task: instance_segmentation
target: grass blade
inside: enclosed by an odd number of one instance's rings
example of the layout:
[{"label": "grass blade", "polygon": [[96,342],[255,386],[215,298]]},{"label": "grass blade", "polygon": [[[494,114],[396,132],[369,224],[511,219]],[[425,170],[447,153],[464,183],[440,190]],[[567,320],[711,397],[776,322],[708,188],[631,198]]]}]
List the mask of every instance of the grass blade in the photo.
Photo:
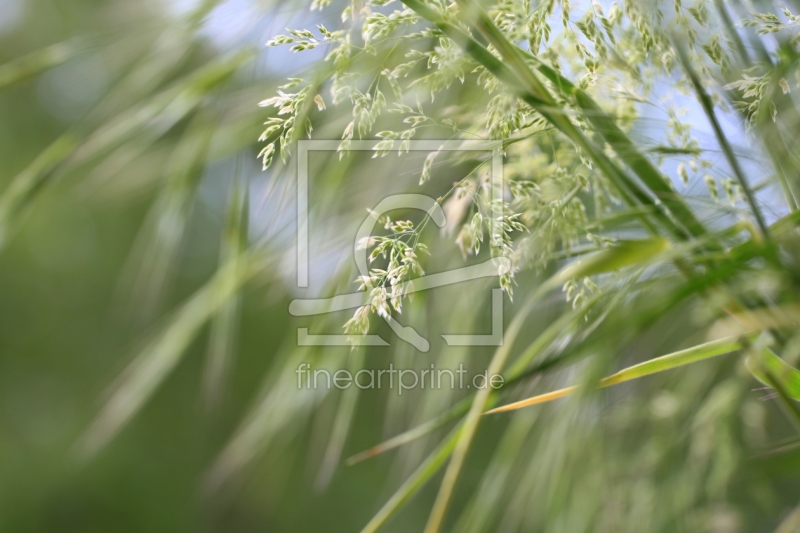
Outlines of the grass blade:
[{"label": "grass blade", "polygon": [[[461,429],[458,433],[457,442],[450,462],[443,479],[427,524],[425,528],[425,533],[435,533],[439,531],[443,522],[456,483],[480,421],[480,417],[490,401],[493,390],[489,388],[484,388],[477,392]],[[505,335],[504,344],[498,348],[493,357],[487,370],[488,375],[500,374],[504,367],[512,346],[534,304],[549,290],[551,283],[545,283],[533,292],[526,303],[515,316],[508,328]]]},{"label": "grass blade", "polygon": [[[141,352],[123,375],[115,391],[78,444],[78,450],[82,455],[91,456],[111,440],[116,434],[138,411],[150,397],[158,386],[175,367],[185,351],[204,325],[240,286],[262,269],[264,263],[255,256],[249,256],[244,261],[228,264],[223,268],[187,302],[177,312],[163,329]],[[236,283],[230,283],[230,277],[235,277]]]},{"label": "grass blade", "polygon": [[[240,296],[237,291],[214,317],[211,326],[209,354],[203,382],[207,403],[210,407],[218,402],[227,368],[235,350],[236,333],[240,304]],[[220,265],[225,265],[231,262],[239,261],[248,243],[247,235],[249,211],[249,197],[247,185],[237,181],[231,190],[220,254]],[[233,276],[228,281],[235,285],[236,280]]]},{"label": "grass blade", "polygon": [[632,265],[646,266],[660,254],[671,248],[669,241],[657,238],[653,239],[622,241],[616,245],[582,260],[577,261],[567,266],[547,281],[545,285],[550,289],[556,288],[569,280],[611,272]]},{"label": "grass blade", "polygon": [[[569,88],[584,116],[649,190],[694,237],[705,235],[706,230],[680,196],[676,195],[669,181],[637,147],[615,122],[590,96],[552,69],[542,72],[558,86]],[[513,66],[513,70],[531,92],[552,106],[554,100],[545,87],[536,77],[527,65],[526,58],[537,59],[524,52],[504,35],[474,0],[459,0],[478,31],[484,35],[501,54],[506,62]],[[607,156],[597,149],[566,117],[542,113],[546,118],[591,155],[593,159],[614,182],[621,178],[612,174]],[[630,190],[638,190],[635,184],[626,181],[623,186]],[[667,223],[664,228],[671,229],[674,224]],[[536,60],[541,67],[543,62]],[[636,195],[641,201],[641,194]]]},{"label": "grass blade", "polygon": [[768,349],[758,350],[757,355],[751,355],[746,358],[745,362],[748,369],[755,378],[762,383],[772,388],[783,390],[785,394],[793,400],[800,401],[800,372],[786,362],[772,351]]},{"label": "grass blade", "polygon": [[743,192],[761,231],[765,236],[769,238],[769,230],[757,203],[753,192],[747,180],[736,156],[715,114],[713,102],[703,86],[701,81],[691,64],[683,46],[675,43],[677,55],[695,90],[698,99],[710,123],[730,167],[742,188]]},{"label": "grass blade", "polygon": [[376,533],[394,513],[414,495],[439,469],[456,448],[463,424],[459,424],[440,444],[395,493],[362,530],[361,533]]},{"label": "grass blade", "polygon": [[465,414],[469,409],[471,402],[471,398],[466,398],[456,404],[447,411],[420,425],[393,437],[375,446],[357,454],[351,457],[347,461],[347,465],[353,465],[414,441],[427,435],[439,428]]},{"label": "grass blade", "polygon": [[[669,354],[625,369],[603,379],[599,382],[598,387],[603,388],[692,363],[736,351],[743,347],[742,342],[739,338],[728,337]],[[533,405],[547,402],[567,396],[578,390],[579,386],[572,386],[566,388],[505,405],[488,411],[484,414],[492,414],[514,410]]]},{"label": "grass blade", "polygon": [[213,137],[215,122],[200,114],[193,121],[178,143],[168,162],[164,184],[143,228],[137,238],[137,245],[131,259],[139,261],[137,255],[141,251],[141,258],[133,285],[133,306],[144,318],[154,312],[169,281],[178,252],[183,241],[197,190],[206,165],[207,153]]},{"label": "grass blade", "polygon": [[0,66],[0,90],[4,89],[15,84],[23,82],[41,73],[64,63],[79,54],[84,49],[75,42],[62,42],[36,51]]},{"label": "grass blade", "polygon": [[[350,428],[357,406],[360,391],[359,387],[350,387],[342,393],[338,408],[335,417],[332,431],[324,454],[323,461],[315,481],[315,489],[324,490],[329,486],[338,465]],[[363,365],[364,353],[359,351],[357,355],[351,356],[350,369],[355,374]]]},{"label": "grass blade", "polygon": [[0,197],[0,249],[16,228],[18,219],[26,207],[62,163],[73,155],[79,141],[70,134],[64,134],[43,151],[29,166],[15,177]]}]

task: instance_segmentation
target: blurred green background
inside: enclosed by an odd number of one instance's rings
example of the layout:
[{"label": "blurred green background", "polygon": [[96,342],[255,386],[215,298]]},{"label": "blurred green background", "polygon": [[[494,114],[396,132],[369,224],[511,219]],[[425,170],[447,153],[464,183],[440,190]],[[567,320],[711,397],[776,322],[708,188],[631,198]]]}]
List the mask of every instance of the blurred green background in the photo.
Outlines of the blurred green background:
[{"label": "blurred green background", "polygon": [[[252,181],[253,225],[271,227],[265,179],[256,161],[262,114],[256,104],[299,66],[294,58],[268,53],[263,45],[276,27],[307,15],[307,6],[239,1],[215,5],[178,1],[124,2],[100,0],[1,0],[0,5],[0,61],[9,82],[0,93],[0,182],[4,189],[52,143],[67,134],[83,139],[102,127],[136,122],[133,114],[193,71],[245,48],[255,57],[217,92],[205,93],[190,111],[170,109],[121,134],[119,140],[44,177],[34,186],[36,201],[25,205],[18,225],[10,228],[0,267],[0,531],[354,531],[363,526],[390,492],[384,483],[389,463],[385,458],[340,471],[325,491],[313,489],[326,439],[320,434],[313,437],[308,420],[237,480],[212,493],[203,487],[210,467],[252,405],[281,350],[294,343],[295,330],[288,325],[286,276],[266,275],[255,291],[245,291],[235,358],[220,404],[209,412],[200,393],[209,337],[205,330],[190,347],[179,366],[119,437],[91,459],[82,458],[75,447],[101,407],[111,385],[162,320],[205,282],[217,267],[229,188],[236,174]],[[214,137],[214,152],[190,185],[184,212],[187,222],[164,284],[145,314],[136,305],[147,299],[136,274],[148,257],[135,243],[154,239],[147,229],[168,159],[190,124],[197,107],[211,110],[226,129]],[[384,432],[378,406],[365,401],[349,450],[355,452],[379,442]],[[427,512],[423,506],[399,528],[422,524]],[[186,22],[194,9],[205,15],[205,22]],[[326,428],[330,409],[320,416]]]},{"label": "blurred green background", "polygon": [[[263,45],[285,26],[302,27],[335,19],[337,13],[309,14],[305,4],[233,0],[228,2],[76,0],[0,0],[0,166],[0,188],[22,183],[20,193],[3,206],[0,281],[0,531],[155,531],[358,531],[432,447],[430,439],[348,468],[339,461],[436,415],[458,395],[449,391],[403,397],[372,391],[362,392],[344,435],[335,436],[344,394],[301,398],[269,435],[269,446],[253,445],[253,457],[219,487],[209,487],[209,472],[278,379],[294,388],[294,374],[282,375],[294,357],[336,367],[355,359],[347,348],[296,353],[296,328],[310,323],[288,316],[292,279],[293,192],[281,170],[262,172],[256,158],[264,115],[256,104],[323,54],[299,58]],[[593,531],[596,517],[629,525],[658,523],[672,531],[761,532],[773,527],[800,496],[798,453],[753,459],[768,435],[772,443],[790,435],[776,406],[751,393],[754,383],[731,358],[651,379],[631,403],[632,388],[621,387],[593,411],[542,409],[485,420],[461,478],[448,526],[462,532],[474,511],[489,521],[473,526],[480,530]],[[245,181],[249,192],[250,242],[263,242],[273,263],[243,293],[230,365],[219,402],[209,408],[201,391],[210,341],[205,327],[143,407],[108,445],[87,459],[77,445],[100,411],[109,389],[144,344],[217,270],[233,183]],[[332,219],[348,229],[392,187],[371,189],[363,185],[382,172],[397,172],[388,161],[382,168],[365,156],[329,176],[312,194],[313,205],[326,205],[312,220],[312,240],[334,255],[311,270],[320,294],[353,290],[347,236],[338,240],[327,225]],[[488,282],[469,292],[455,287],[414,301],[406,319],[425,333],[464,333],[487,317],[459,311],[488,304]],[[624,353],[638,361],[683,347],[690,339],[674,335],[692,321],[681,308]],[[427,485],[386,531],[420,531],[438,487]],[[426,367],[431,359],[402,346],[367,350],[365,366],[383,369],[388,364]],[[531,433],[520,455],[540,454],[546,467],[524,469],[499,441],[508,427],[526,436],[535,422],[548,430]],[[565,305],[558,294],[539,309],[521,336],[522,345],[551,323]],[[450,368],[463,361],[484,369],[492,350],[444,352],[440,338],[432,349]],[[438,271],[461,264],[455,244],[430,232],[443,252],[430,269]],[[513,513],[480,512],[477,494],[506,498]],[[46,160],[51,143],[75,141],[81,148],[54,162]],[[338,332],[346,313],[312,324],[312,333]],[[319,138],[338,138],[348,119],[339,117],[320,127]],[[423,189],[433,196],[446,192],[453,180],[444,179]],[[335,168],[335,154],[313,160],[317,168]],[[459,162],[449,170],[457,180],[470,168]],[[469,88],[452,88],[449,98],[469,98]],[[533,286],[537,276],[521,273],[520,287]],[[680,515],[691,511],[696,530],[681,523]],[[511,469],[509,476],[491,477],[498,465]],[[606,326],[609,332],[625,330],[624,320]],[[548,517],[529,525],[525,512]]]}]

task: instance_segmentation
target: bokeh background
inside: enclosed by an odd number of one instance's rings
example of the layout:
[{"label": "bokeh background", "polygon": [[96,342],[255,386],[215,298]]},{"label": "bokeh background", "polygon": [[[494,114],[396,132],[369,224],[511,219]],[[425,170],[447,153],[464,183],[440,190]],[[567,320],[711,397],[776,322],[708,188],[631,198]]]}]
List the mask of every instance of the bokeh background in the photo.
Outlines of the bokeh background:
[{"label": "bokeh background", "polygon": [[[217,490],[207,489],[209,470],[260,397],[270,374],[296,346],[296,327],[287,311],[293,281],[294,193],[273,171],[263,172],[256,157],[264,112],[256,106],[289,76],[299,74],[322,55],[299,56],[264,46],[267,40],[286,26],[302,27],[327,20],[300,2],[155,0],[149,2],[2,0],[0,7],[0,64],[6,64],[0,98],[0,179],[4,190],[50,147],[66,139],[90,140],[88,148],[39,176],[14,211],[17,223],[4,226],[4,247],[0,269],[0,427],[0,528],[4,531],[353,531],[362,527],[391,493],[387,478],[401,479],[419,455],[418,449],[402,468],[382,459],[342,469],[321,485],[318,479],[337,403],[302,418],[244,473]],[[90,458],[80,453],[79,442],[109,396],[110,388],[147,340],[217,270],[227,203],[235,180],[249,184],[250,239],[271,249],[276,263],[243,295],[232,363],[219,401],[209,409],[201,387],[209,350],[207,329],[191,344],[176,369],[117,438]],[[334,211],[314,217],[314,249],[323,260],[313,262],[312,282],[320,294],[329,282],[352,291],[350,270],[338,279],[333,275],[350,253],[352,228],[383,191],[365,190],[359,182],[391,167],[369,168],[368,153],[358,175],[343,189],[334,180],[313,190],[312,205],[325,204]],[[396,406],[397,420],[385,422],[381,404],[365,401],[346,447],[353,454],[406,427],[410,407]],[[428,513],[424,506],[406,516],[400,530],[421,525]],[[315,329],[338,334],[347,312]],[[175,155],[194,134],[209,137]],[[212,79],[205,85],[191,86],[197,72]],[[325,223],[327,216],[341,216],[339,231]],[[377,362],[382,368],[390,353],[384,348]],[[349,348],[337,349],[338,361],[348,357]],[[311,166],[325,165],[325,158],[315,156]],[[414,364],[414,354],[405,354],[407,365]]]},{"label": "bokeh background", "polygon": [[[258,138],[267,115],[257,106],[290,76],[311,76],[323,50],[297,55],[264,44],[285,27],[338,26],[336,11],[310,12],[305,2],[166,0],[0,0],[0,238],[4,247],[0,259],[0,530],[17,532],[358,531],[426,455],[442,431],[393,453],[348,467],[345,458],[436,415],[459,398],[460,391],[413,392],[402,397],[383,391],[297,393],[293,370],[301,361],[331,368],[427,367],[432,359],[402,344],[351,353],[349,348],[299,349],[295,328],[310,327],[312,333],[337,333],[348,316],[343,313],[312,321],[289,316],[288,304],[295,297],[353,291],[352,235],[366,211],[389,192],[406,192],[425,156],[380,161],[358,153],[341,162],[335,153],[314,155],[310,168],[326,177],[312,185],[312,287],[304,293],[294,289],[294,195],[290,165],[261,170]],[[621,387],[593,409],[579,411],[574,403],[484,421],[459,485],[448,526],[454,530],[592,531],[597,515],[629,525],[669,522],[686,511],[699,532],[769,531],[798,500],[800,454],[755,456],[753,451],[792,435],[776,406],[751,392],[755,382],[731,359],[651,379],[644,390]],[[247,241],[265,251],[266,265],[240,293],[228,335],[217,336],[204,322],[189,336],[173,370],[163,372],[151,395],[141,392],[141,407],[91,455],[80,446],[120,376],[185,303],[214,277],[226,248],[226,221],[237,198],[244,198],[237,227],[248,226]],[[438,333],[486,333],[490,282],[477,282],[472,289],[444,288],[434,297],[421,296],[408,305],[404,318],[432,340],[432,352],[446,368],[463,362],[480,372],[491,358],[491,349],[445,350]],[[620,355],[642,361],[704,338],[685,338],[693,317],[681,308]],[[424,525],[437,486],[425,486],[386,531],[416,531]],[[437,168],[441,178],[413,191],[440,196],[473,167],[456,157]],[[463,264],[451,234],[428,232],[437,250],[429,270],[442,271]],[[539,307],[519,340],[529,342],[567,306],[558,294]],[[227,371],[211,401],[204,384],[213,350],[224,352]],[[315,138],[339,138],[350,117],[332,113],[315,125]],[[637,494],[640,517],[606,504],[616,492]],[[446,116],[448,100],[471,98],[469,87],[452,87],[436,104]],[[529,469],[511,468],[521,449],[544,458]],[[536,274],[520,273],[520,288],[534,286]],[[507,515],[491,506],[505,498]],[[642,137],[659,124],[643,122]],[[393,336],[383,324],[375,329],[387,339]],[[374,187],[376,176],[386,176],[386,186]],[[607,328],[624,332],[623,320]],[[519,304],[506,302],[509,317]]]}]

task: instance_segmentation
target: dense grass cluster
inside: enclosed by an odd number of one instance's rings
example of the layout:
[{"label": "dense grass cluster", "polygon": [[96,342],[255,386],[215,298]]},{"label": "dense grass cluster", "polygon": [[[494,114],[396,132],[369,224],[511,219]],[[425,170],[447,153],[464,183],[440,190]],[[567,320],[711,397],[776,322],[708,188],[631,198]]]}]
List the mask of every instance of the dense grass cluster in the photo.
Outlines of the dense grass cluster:
[{"label": "dense grass cluster", "polygon": [[[795,361],[798,276],[795,267],[797,187],[796,112],[791,90],[797,85],[797,17],[787,6],[774,13],[720,2],[572,3],[566,1],[480,3],[470,0],[449,3],[408,0],[392,11],[387,2],[368,2],[356,13],[352,4],[341,15],[350,28],[337,35],[328,58],[333,79],[329,88],[336,105],[352,104],[352,120],[346,128],[339,151],[346,152],[355,127],[360,137],[378,136],[375,156],[387,156],[398,144],[425,133],[504,140],[509,201],[489,207],[488,178],[469,174],[438,201],[452,202],[448,195],[465,188],[470,199],[457,240],[463,254],[481,255],[480,244],[492,221],[502,221],[505,236],[486,253],[511,258],[514,268],[501,274],[501,286],[510,294],[517,272],[566,265],[539,286],[523,285],[525,304],[518,311],[488,369],[501,372],[512,362],[509,380],[537,381],[547,371],[590,357],[585,385],[596,383],[602,368],[611,367],[623,345],[634,343],[678,308],[697,314],[679,346],[705,331],[716,340],[641,364],[598,382],[603,387],[729,352],[744,352],[752,375],[775,390],[788,415],[797,424],[800,374],[785,361]],[[425,531],[440,531],[483,411],[526,388],[514,387],[499,394],[483,391],[450,411],[462,420],[366,528],[372,532],[441,465],[448,464]],[[522,323],[548,291],[562,285],[572,309],[513,360],[511,347]],[[624,520],[634,514],[651,514],[643,531],[706,527],[668,512],[660,521],[653,511],[638,510],[634,491],[628,496],[595,497],[601,510],[622,504],[621,520],[591,530],[637,530]],[[369,331],[366,308],[385,315],[385,270],[375,269],[361,287],[377,296],[346,325],[349,333]],[[389,271],[397,271],[396,258],[416,251],[420,239],[402,241],[405,233],[394,228],[393,237],[377,239],[370,261],[391,252]],[[423,102],[450,96],[453,83],[478,87],[446,108],[427,111]],[[578,389],[571,387],[492,410],[512,410],[562,397]],[[707,457],[710,475],[724,487],[731,482],[732,466]],[[372,132],[385,111],[396,113],[410,129]],[[655,115],[666,118],[667,129],[646,140],[641,119]],[[269,44],[291,44],[301,37],[318,42],[311,31],[293,31]],[[479,494],[475,504],[491,510],[508,503]],[[688,498],[686,511],[702,505],[710,495],[701,490]],[[533,468],[550,458],[534,451],[526,460]],[[709,190],[705,200],[690,193],[699,181]],[[730,136],[756,144],[749,152],[736,147]],[[730,434],[717,444],[723,457],[733,444]],[[365,69],[357,59],[364,53],[378,58]],[[698,140],[697,127],[709,125],[712,135]],[[422,183],[433,179],[426,159]],[[307,47],[301,39],[291,50],[301,52]],[[395,311],[400,311],[398,294],[391,294]],[[735,419],[732,396],[727,417]],[[332,34],[321,26],[322,40]],[[723,381],[714,391],[733,386]],[[307,117],[294,113],[288,122]]]}]

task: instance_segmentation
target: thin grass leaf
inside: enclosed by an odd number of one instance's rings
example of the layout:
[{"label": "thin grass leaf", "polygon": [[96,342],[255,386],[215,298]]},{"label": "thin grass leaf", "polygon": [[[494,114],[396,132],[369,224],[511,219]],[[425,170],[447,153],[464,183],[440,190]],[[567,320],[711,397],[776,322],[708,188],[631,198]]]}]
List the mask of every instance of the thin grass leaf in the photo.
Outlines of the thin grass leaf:
[{"label": "thin grass leaf", "polygon": [[456,448],[463,425],[461,422],[437,447],[407,480],[401,486],[362,530],[361,533],[375,533],[415,494],[421,489],[424,485],[444,464]]},{"label": "thin grass leaf", "polygon": [[26,207],[30,204],[37,193],[53,175],[58,167],[73,154],[78,144],[78,140],[70,134],[66,134],[60,137],[49,146],[24,170],[14,177],[9,185],[0,197],[0,249],[4,246],[11,233],[16,230],[19,218],[23,215]]},{"label": "thin grass leaf", "polygon": [[567,266],[547,281],[545,285],[550,289],[555,288],[572,279],[597,275],[614,271],[633,265],[646,266],[672,247],[666,239],[646,239],[648,240],[622,241],[612,247]]},{"label": "thin grass leaf", "polygon": [[87,162],[124,142],[145,129],[150,127],[161,136],[197,108],[213,91],[228,80],[236,71],[253,58],[253,52],[245,51],[231,57],[215,61],[196,70],[144,102],[129,109],[118,116],[105,122],[102,126],[92,133],[81,146],[76,156],[79,162]]},{"label": "thin grass leaf", "polygon": [[473,496],[472,501],[466,505],[453,530],[466,533],[477,533],[494,529],[489,524],[492,517],[492,512],[502,507],[504,500],[504,489],[508,484],[514,472],[514,459],[522,452],[525,439],[532,429],[537,420],[538,413],[533,412],[533,416],[525,417],[515,417],[506,430],[494,454],[492,463],[486,472],[480,485]]},{"label": "thin grass leaf", "polygon": [[[729,337],[670,354],[627,368],[600,380],[598,387],[602,388],[633,380],[645,376],[679,367],[699,361],[740,350],[743,346],[741,339]],[[488,411],[484,414],[492,414],[519,409],[525,407],[542,403],[565,397],[579,390],[578,386],[569,387],[509,404]]]},{"label": "thin grass leaf", "polygon": [[731,18],[727,8],[723,0],[715,0],[715,6],[720,16],[721,21],[731,42],[734,43],[736,51],[739,55],[739,59],[743,65],[750,64],[750,58],[746,47],[740,35]]},{"label": "thin grass leaf", "polygon": [[201,114],[196,117],[179,142],[168,160],[164,185],[138,237],[131,260],[139,263],[136,278],[133,284],[133,307],[140,317],[147,317],[155,311],[171,273],[183,239],[198,187],[206,165],[207,153],[215,132],[214,126],[216,122]]},{"label": "thin grass leaf", "polygon": [[11,62],[0,65],[0,91],[15,84],[23,82],[44,72],[60,65],[75,57],[85,50],[85,45],[76,41],[69,41],[55,44],[40,50],[35,51]]},{"label": "thin grass leaf", "polygon": [[782,359],[771,350],[767,349],[758,350],[757,354],[751,354],[744,360],[748,369],[755,378],[762,383],[772,388],[776,388],[780,387],[788,397],[794,400],[800,401],[800,372]]},{"label": "thin grass leaf", "polygon": [[46,149],[24,170],[15,177],[0,198],[0,248],[14,229],[23,207],[31,202],[36,194],[56,170],[65,171],[73,165],[92,159],[104,151],[119,144],[148,125],[157,124],[162,133],[200,104],[207,92],[226,80],[242,65],[253,57],[251,52],[244,52],[226,60],[213,63],[199,70],[158,95],[148,102],[137,106],[103,126],[87,138],[77,130],[64,134]]},{"label": "thin grass leaf", "polygon": [[584,319],[591,311],[598,302],[603,298],[603,294],[596,294],[589,299],[583,306],[561,316],[543,331],[525,350],[514,362],[509,368],[505,377],[504,386],[508,386],[521,377],[527,368],[539,355],[543,351],[545,347],[551,344],[564,332],[569,330],[575,324]]},{"label": "thin grass leaf", "polygon": [[347,461],[347,465],[353,465],[419,439],[429,434],[450,422],[457,419],[467,413],[472,402],[472,399],[468,397],[459,402],[443,413],[424,423],[387,440],[375,446],[357,454],[351,457]]},{"label": "thin grass leaf", "polygon": [[260,451],[264,449],[279,436],[286,436],[292,423],[303,418],[320,400],[322,395],[313,389],[297,389],[296,370],[301,362],[306,362],[310,351],[295,349],[278,369],[268,375],[261,398],[249,412],[205,476],[204,489],[207,494],[215,492],[236,474],[242,471]]},{"label": "thin grass leaf", "polygon": [[675,42],[675,47],[677,55],[695,90],[698,99],[710,123],[730,167],[743,190],[747,201],[762,233],[769,239],[769,231],[754,194],[745,176],[742,168],[717,118],[711,98],[706,91],[699,77],[691,65],[684,46],[679,43]]},{"label": "thin grass leaf", "polygon": [[[315,488],[322,491],[329,486],[338,465],[350,428],[356,410],[361,388],[357,387],[350,387],[342,394],[334,421],[333,428],[324,454],[322,463],[315,482]],[[363,366],[363,353],[351,356],[350,369],[354,374]]]},{"label": "thin grass leaf", "polygon": [[[148,343],[121,377],[116,389],[88,430],[79,441],[77,451],[84,456],[92,456],[110,441],[138,411],[152,395],[158,386],[176,366],[184,352],[210,318],[222,307],[238,288],[263,268],[263,260],[254,254],[248,256],[245,260],[226,265],[179,309],[153,340]],[[235,277],[236,283],[230,283],[230,277]]]},{"label": "thin grass leaf", "polygon": [[779,357],[767,346],[772,340],[768,335],[763,335],[747,346],[749,354],[745,362],[748,369],[755,378],[776,391],[778,400],[785,413],[798,432],[800,432],[800,407],[796,403],[800,389],[800,372],[789,365]]},{"label": "thin grass leaf", "polygon": [[[435,533],[440,530],[458,478],[480,421],[481,415],[491,400],[491,396],[494,391],[490,388],[484,388],[477,392],[461,429],[458,433],[457,442],[443,479],[432,510],[425,528],[425,533]],[[514,342],[534,305],[547,291],[551,284],[545,283],[532,293],[525,304],[518,312],[506,330],[503,345],[497,349],[487,369],[487,375],[494,375],[502,373],[504,366]]]},{"label": "thin grass leaf", "polygon": [[[604,138],[617,154],[671,213],[681,224],[694,236],[702,236],[707,232],[680,196],[675,194],[667,178],[642,154],[631,140],[588,94],[580,90],[562,75],[537,60],[541,72],[558,86],[571,91],[583,115]],[[476,28],[496,47],[503,57],[512,67],[514,72],[536,96],[552,106],[554,101],[545,88],[528,67],[525,58],[536,59],[509,41],[477,3],[471,0],[459,0],[459,4],[463,6],[468,16],[473,17]],[[620,184],[621,188],[630,192],[641,202],[648,203],[638,187],[618,172],[608,158],[591,143],[564,117],[542,113],[546,118],[580,146],[585,149],[612,181]],[[674,223],[662,220],[667,230],[673,230]]]},{"label": "thin grass leaf", "polygon": [[[236,348],[236,335],[239,318],[241,296],[237,291],[212,319],[208,357],[203,382],[207,405],[213,407],[219,400],[226,372]],[[237,179],[230,193],[220,252],[220,266],[240,260],[248,244],[249,195],[247,184]],[[235,284],[236,280],[232,275],[228,282]]]}]

